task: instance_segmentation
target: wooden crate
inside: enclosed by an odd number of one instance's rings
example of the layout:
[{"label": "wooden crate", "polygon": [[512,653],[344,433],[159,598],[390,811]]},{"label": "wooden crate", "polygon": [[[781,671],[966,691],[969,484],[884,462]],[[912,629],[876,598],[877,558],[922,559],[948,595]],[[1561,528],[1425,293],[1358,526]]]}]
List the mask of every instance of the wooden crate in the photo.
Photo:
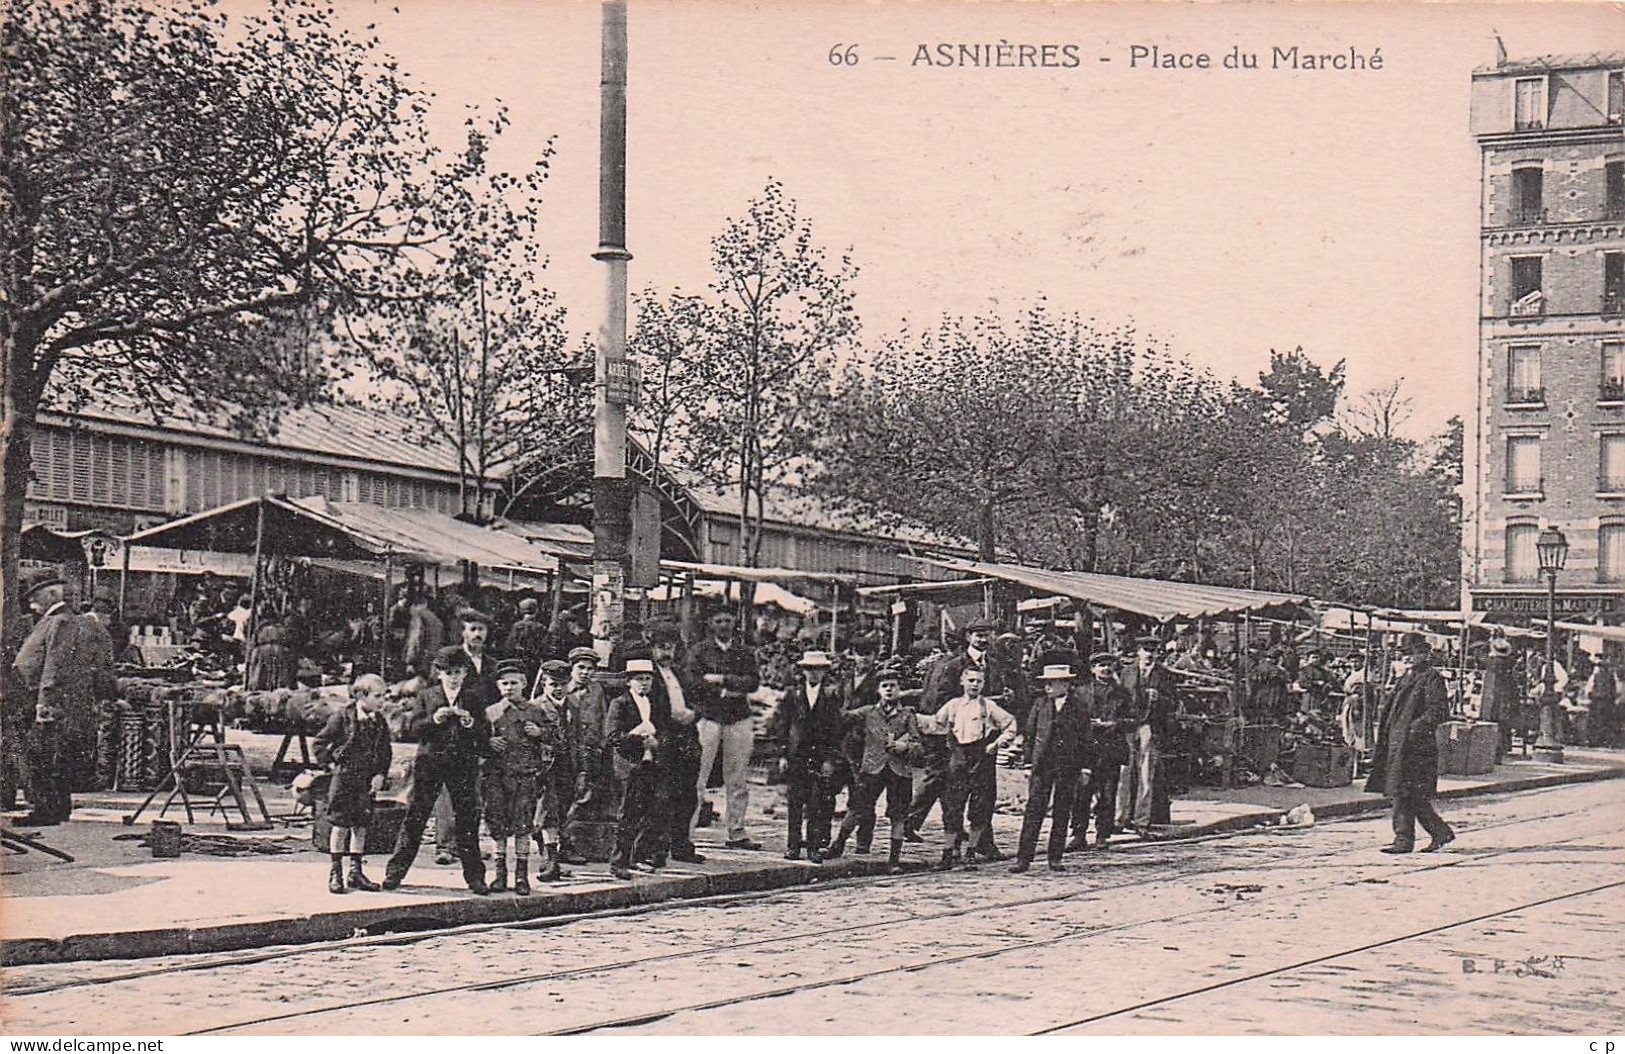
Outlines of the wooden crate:
[{"label": "wooden crate", "polygon": [[1483,775],[1493,771],[1499,734],[1499,724],[1492,722],[1450,721],[1439,727],[1439,772],[1445,775]]},{"label": "wooden crate", "polygon": [[1340,787],[1350,785],[1353,780],[1355,760],[1353,748],[1343,744],[1299,742],[1294,751],[1292,773],[1294,780],[1307,786],[1318,787]]}]

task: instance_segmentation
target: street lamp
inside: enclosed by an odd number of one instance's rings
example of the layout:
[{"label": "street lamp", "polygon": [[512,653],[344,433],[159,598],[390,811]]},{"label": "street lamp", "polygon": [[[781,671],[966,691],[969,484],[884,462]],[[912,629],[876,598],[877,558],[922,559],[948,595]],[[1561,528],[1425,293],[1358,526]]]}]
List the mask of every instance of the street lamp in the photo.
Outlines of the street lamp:
[{"label": "street lamp", "polygon": [[1552,763],[1563,763],[1564,754],[1558,731],[1557,707],[1559,698],[1556,688],[1554,656],[1555,632],[1555,588],[1558,575],[1564,568],[1569,547],[1565,535],[1555,527],[1548,527],[1537,539],[1536,546],[1539,569],[1547,581],[1546,658],[1540,716],[1540,733],[1534,747],[1534,755],[1537,760]]}]

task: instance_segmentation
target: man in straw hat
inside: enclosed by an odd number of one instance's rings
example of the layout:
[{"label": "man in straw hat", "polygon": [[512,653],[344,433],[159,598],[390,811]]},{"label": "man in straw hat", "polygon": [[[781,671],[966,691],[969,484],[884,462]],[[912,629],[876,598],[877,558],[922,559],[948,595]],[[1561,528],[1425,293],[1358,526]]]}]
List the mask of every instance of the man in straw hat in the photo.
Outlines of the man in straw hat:
[{"label": "man in straw hat", "polygon": [[663,774],[668,754],[661,746],[670,726],[670,713],[652,693],[656,670],[646,648],[628,649],[626,661],[627,691],[610,702],[606,725],[606,732],[618,781],[625,787],[618,816],[611,871],[616,878],[631,880],[633,862],[647,859],[654,870],[665,865],[664,846],[670,796],[665,792]]},{"label": "man in straw hat", "polygon": [[1029,871],[1046,811],[1053,810],[1048,848],[1048,867],[1055,872],[1065,868],[1062,862],[1076,783],[1087,764],[1090,733],[1089,715],[1084,699],[1073,693],[1074,671],[1069,664],[1046,664],[1039,678],[1046,696],[1031,707],[1026,727],[1027,749],[1031,764],[1026,805],[1013,872]]},{"label": "man in straw hat", "polygon": [[835,781],[842,761],[841,748],[846,729],[845,707],[838,689],[826,681],[833,662],[826,652],[813,650],[805,652],[797,664],[800,679],[783,697],[775,714],[772,732],[782,747],[781,765],[788,794],[786,859],[799,859],[804,846],[809,860],[821,863],[823,849],[829,844]]},{"label": "man in straw hat", "polygon": [[1431,805],[1437,786],[1438,764],[1437,728],[1450,717],[1445,679],[1431,664],[1431,645],[1422,633],[1406,634],[1401,648],[1410,661],[1410,668],[1396,681],[1378,739],[1366,790],[1392,797],[1393,842],[1381,851],[1392,854],[1406,854],[1414,849],[1416,822],[1420,822],[1432,839],[1423,852],[1434,852],[1455,839],[1454,832]]}]

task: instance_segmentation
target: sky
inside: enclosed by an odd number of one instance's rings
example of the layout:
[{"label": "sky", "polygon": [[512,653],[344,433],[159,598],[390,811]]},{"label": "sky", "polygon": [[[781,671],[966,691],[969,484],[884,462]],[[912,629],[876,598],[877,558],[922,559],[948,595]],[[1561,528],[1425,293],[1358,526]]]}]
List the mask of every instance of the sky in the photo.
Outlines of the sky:
[{"label": "sky", "polygon": [[[852,249],[865,341],[876,347],[906,320],[928,324],[945,312],[1014,311],[1041,294],[1054,307],[1136,327],[1222,377],[1254,381],[1273,349],[1303,348],[1323,365],[1345,359],[1351,394],[1402,379],[1416,410],[1405,430],[1420,439],[1471,408],[1478,276],[1478,150],[1467,129],[1470,72],[1494,60],[1497,30],[1511,56],[1625,49],[1625,4],[1451,4],[901,3],[629,0],[628,242],[632,288],[699,290],[709,280],[708,241],[771,178],[781,180],[830,250]],[[449,129],[465,103],[503,99],[513,116],[497,162],[523,168],[552,136],[558,149],[544,201],[546,276],[580,334],[595,331],[603,308],[603,266],[589,257],[596,247],[600,8],[583,0],[335,0],[345,20],[376,23],[385,48],[436,95]],[[1000,43],[1074,45],[1072,68],[943,68],[915,61],[920,45]],[[1271,69],[1274,47],[1300,53],[1381,55],[1381,69]],[[1210,68],[1165,69],[1132,60],[1134,47],[1209,56]],[[1258,55],[1258,70],[1224,69],[1231,48]],[[830,63],[836,45],[856,44],[856,65]]]}]

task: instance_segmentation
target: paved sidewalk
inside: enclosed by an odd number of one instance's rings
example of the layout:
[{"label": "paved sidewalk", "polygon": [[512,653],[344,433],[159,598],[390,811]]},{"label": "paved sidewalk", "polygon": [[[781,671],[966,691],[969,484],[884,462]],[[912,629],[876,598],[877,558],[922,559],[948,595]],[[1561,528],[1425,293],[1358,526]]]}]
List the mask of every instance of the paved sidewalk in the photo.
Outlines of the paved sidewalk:
[{"label": "paved sidewalk", "polygon": [[[821,865],[783,860],[782,795],[780,788],[753,786],[750,834],[769,848],[756,852],[723,849],[721,824],[698,832],[705,864],[672,867],[629,883],[614,880],[603,863],[577,867],[569,880],[549,886],[533,883],[534,895],[476,897],[463,890],[458,868],[436,866],[428,845],[402,888],[392,893],[332,895],[326,889],[328,858],[311,847],[309,826],[280,826],[271,832],[231,832],[230,846],[287,849],[286,854],[214,856],[188,852],[178,859],[155,860],[139,839],[149,828],[150,812],[133,828],[120,823],[142,795],[87,795],[71,823],[41,832],[44,842],[76,857],[66,864],[36,852],[3,857],[0,961],[11,964],[146,956],[340,940],[361,935],[584,913],[675,899],[807,885],[834,878],[882,872],[886,865],[884,820],[873,856],[851,856]],[[1153,838],[1186,838],[1275,822],[1289,808],[1308,802],[1321,819],[1386,808],[1386,800],[1351,787],[1331,789],[1259,787],[1226,791],[1199,787],[1173,804],[1173,825],[1153,831]],[[1625,775],[1625,753],[1572,750],[1567,765],[1553,766],[1515,760],[1484,777],[1440,780],[1442,796],[1508,792]],[[1013,853],[1025,780],[1018,770],[1001,770],[1001,809],[994,821],[999,844]],[[929,829],[927,843],[908,846],[904,863],[912,870],[927,870],[940,854],[940,834]],[[292,810],[287,790],[263,784],[273,814]],[[200,817],[187,834],[227,835],[222,820]],[[382,857],[372,857],[369,872],[381,876]]]}]

